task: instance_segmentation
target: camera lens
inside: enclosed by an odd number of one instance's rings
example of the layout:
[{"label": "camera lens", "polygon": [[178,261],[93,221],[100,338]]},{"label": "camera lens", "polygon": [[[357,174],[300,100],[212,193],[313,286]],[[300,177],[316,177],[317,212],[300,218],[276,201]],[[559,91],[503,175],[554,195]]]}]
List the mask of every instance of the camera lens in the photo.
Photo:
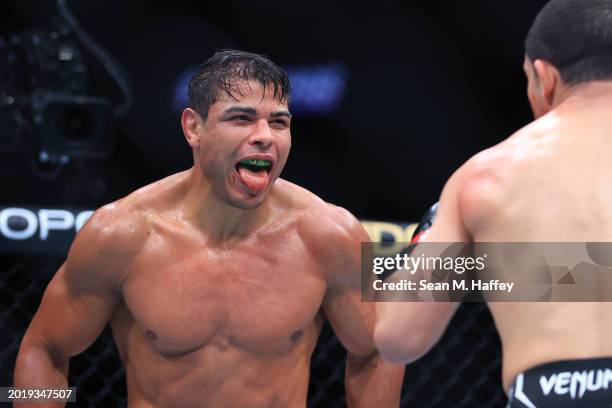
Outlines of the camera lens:
[{"label": "camera lens", "polygon": [[88,106],[72,104],[62,106],[56,113],[55,126],[56,131],[64,136],[67,141],[73,143],[82,143],[94,137],[96,132],[96,119],[95,114]]}]

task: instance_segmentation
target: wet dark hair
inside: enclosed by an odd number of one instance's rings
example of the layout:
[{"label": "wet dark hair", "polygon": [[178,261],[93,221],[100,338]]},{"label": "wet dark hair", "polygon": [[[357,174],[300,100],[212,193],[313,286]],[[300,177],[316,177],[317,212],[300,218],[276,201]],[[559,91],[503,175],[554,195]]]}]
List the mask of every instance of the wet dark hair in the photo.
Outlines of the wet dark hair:
[{"label": "wet dark hair", "polygon": [[256,81],[265,87],[272,86],[273,96],[282,102],[289,102],[291,91],[289,78],[285,71],[265,56],[253,53],[235,50],[222,50],[217,52],[200,66],[189,82],[188,93],[189,107],[195,110],[205,121],[208,115],[209,109],[216,101],[220,90],[235,98],[234,94],[240,92],[235,81],[246,80]]},{"label": "wet dark hair", "polygon": [[545,60],[555,66],[559,71],[564,82],[571,85],[589,81],[612,79],[612,0],[551,0],[538,14],[527,36],[525,47],[527,57],[532,61],[539,59]]}]

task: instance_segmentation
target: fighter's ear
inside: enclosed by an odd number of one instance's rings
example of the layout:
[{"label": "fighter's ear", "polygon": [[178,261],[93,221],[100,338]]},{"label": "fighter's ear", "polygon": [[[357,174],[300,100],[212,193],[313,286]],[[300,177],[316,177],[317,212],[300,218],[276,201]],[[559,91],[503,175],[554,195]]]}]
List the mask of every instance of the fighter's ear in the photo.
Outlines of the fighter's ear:
[{"label": "fighter's ear", "polygon": [[199,147],[200,141],[200,133],[202,125],[202,120],[199,114],[194,110],[190,108],[185,108],[182,113],[181,122],[182,127],[184,135],[188,143],[192,147]]},{"label": "fighter's ear", "polygon": [[541,94],[541,100],[549,106],[545,106],[547,111],[552,109],[557,91],[562,84],[562,80],[558,69],[553,65],[546,61],[540,59],[536,59],[533,64],[534,70],[537,77],[539,91]]}]

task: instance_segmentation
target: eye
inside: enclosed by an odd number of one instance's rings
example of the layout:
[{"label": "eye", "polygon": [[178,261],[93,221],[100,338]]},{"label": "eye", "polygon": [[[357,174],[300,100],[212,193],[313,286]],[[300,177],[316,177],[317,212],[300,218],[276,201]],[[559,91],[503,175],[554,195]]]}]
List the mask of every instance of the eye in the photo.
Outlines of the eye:
[{"label": "eye", "polygon": [[287,121],[283,119],[276,119],[272,121],[272,124],[277,126],[278,127],[283,128],[287,128],[289,125]]},{"label": "eye", "polygon": [[230,117],[231,122],[232,121],[244,122],[248,122],[250,121],[250,117],[247,115],[237,115]]}]

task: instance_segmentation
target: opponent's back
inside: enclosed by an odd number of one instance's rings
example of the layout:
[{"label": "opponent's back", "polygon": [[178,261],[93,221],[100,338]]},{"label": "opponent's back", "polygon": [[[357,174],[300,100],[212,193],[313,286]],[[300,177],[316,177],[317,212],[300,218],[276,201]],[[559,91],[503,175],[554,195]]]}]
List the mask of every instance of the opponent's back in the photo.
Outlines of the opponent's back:
[{"label": "opponent's back", "polygon": [[[582,88],[580,94],[568,100],[558,108],[522,130],[501,144],[475,157],[471,165],[473,173],[461,195],[472,195],[468,201],[478,204],[463,209],[466,223],[475,242],[558,242],[561,248],[563,242],[612,242],[612,104],[612,83],[608,94],[592,84]],[[489,303],[503,344],[504,352],[504,382],[507,388],[519,372],[544,362],[612,355],[612,344],[608,340],[612,335],[612,303],[594,302],[563,302],[575,287],[568,286],[560,288],[570,292],[556,293],[555,302]],[[593,300],[598,300],[595,292],[610,285],[610,280],[598,275],[585,286],[593,291]],[[505,276],[519,276],[522,271],[506,270]]]}]

